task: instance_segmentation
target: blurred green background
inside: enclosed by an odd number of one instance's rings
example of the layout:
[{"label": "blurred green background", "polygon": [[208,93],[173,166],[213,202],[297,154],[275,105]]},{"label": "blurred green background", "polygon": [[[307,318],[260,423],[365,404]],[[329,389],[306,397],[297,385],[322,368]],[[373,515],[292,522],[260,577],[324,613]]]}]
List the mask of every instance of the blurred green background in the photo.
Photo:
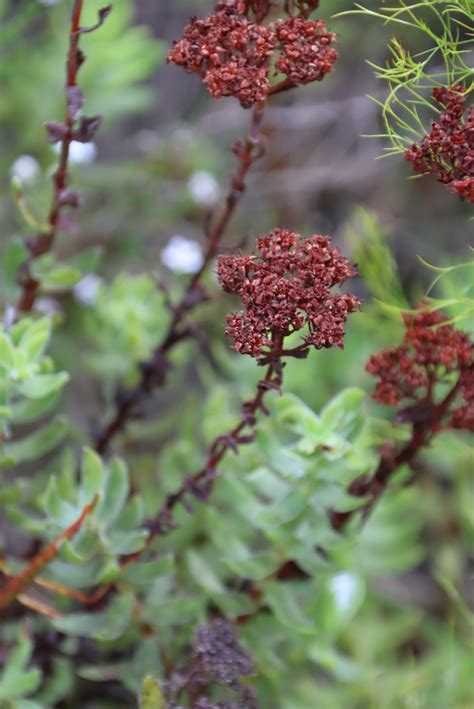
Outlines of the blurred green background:
[{"label": "blurred green background", "polygon": [[[235,163],[229,146],[246,132],[250,115],[233,100],[211,101],[198,80],[165,63],[166,52],[192,14],[209,12],[212,3],[202,0],[118,0],[104,27],[81,41],[88,59],[80,75],[87,113],[104,116],[95,144],[73,154],[71,176],[83,199],[74,233],[60,234],[56,251],[64,259],[93,247],[101,250],[95,278],[87,278],[70,294],[41,298],[38,308],[59,318],[52,351],[59,366],[73,372],[64,408],[78,427],[70,434],[74,446],[89,442],[109,411],[117,381],[135,382],[138,360],[148,355],[166,325],[167,312],[155,280],[164,281],[172,295],[178,295],[204,244],[203,228],[207,215],[224,194]],[[470,227],[468,209],[432,179],[410,180],[410,166],[399,158],[381,159],[383,140],[362,137],[382,131],[378,107],[366,95],[384,96],[385,87],[376,81],[366,59],[383,64],[392,30],[360,17],[328,18],[353,6],[349,0],[322,2],[319,14],[339,36],[340,56],[335,73],[320,83],[277,97],[268,108],[264,126],[269,151],[252,172],[242,203],[226,235],[226,246],[235,246],[279,225],[305,234],[328,234],[360,263],[363,277],[356,287],[366,305],[352,320],[344,352],[322,352],[288,366],[285,387],[316,411],[346,386],[371,387],[363,368],[367,356],[381,347],[396,344],[401,329],[397,315],[373,302],[372,297],[397,305],[417,302],[434,276],[416,257],[441,266],[465,260]],[[339,583],[346,584],[348,604],[339,614],[323,582],[314,638],[294,642],[287,658],[294,670],[294,686],[279,685],[278,636],[269,651],[262,640],[275,629],[265,626],[248,628],[246,642],[269,675],[263,707],[292,709],[386,708],[469,709],[473,706],[470,617],[463,599],[471,597],[472,562],[467,547],[472,535],[472,490],[468,474],[473,455],[463,437],[446,436],[419,460],[417,487],[390,499],[367,529],[362,552],[350,545],[336,553]],[[57,155],[45,141],[44,121],[63,117],[64,101],[62,90],[70,1],[0,0],[0,255],[11,237],[28,234],[9,193],[12,174],[21,176],[32,211],[42,214],[49,204],[51,178]],[[132,486],[146,490],[150,515],[158,499],[200,464],[205,444],[235,419],[240,399],[250,393],[259,374],[252,360],[231,355],[222,335],[225,314],[231,307],[210,275],[207,281],[216,301],[200,310],[198,318],[210,340],[212,357],[190,342],[176,350],[169,385],[147,405],[148,419],[132,425],[117,447],[130,463]],[[114,691],[114,680],[103,686],[103,703],[94,701],[94,674],[86,662],[78,697],[81,706],[133,706],[131,695]],[[188,543],[217,521],[203,512],[166,542],[184,558]],[[184,585],[202,584],[203,561],[187,563]],[[239,462],[242,469],[264,463],[265,441]],[[92,24],[103,1],[86,1],[85,21]],[[225,465],[231,481],[221,492],[223,508],[235,493],[230,464]],[[297,621],[291,611],[274,602],[288,628]],[[188,240],[184,262],[173,250],[177,237]],[[368,402],[364,411],[383,417],[387,414]],[[41,487],[32,480],[27,498],[33,499]],[[307,670],[308,657],[319,668]],[[457,290],[466,286],[460,273]],[[375,251],[363,250],[373,240]],[[203,546],[203,557],[214,554]],[[159,471],[169,471],[164,483]]]}]

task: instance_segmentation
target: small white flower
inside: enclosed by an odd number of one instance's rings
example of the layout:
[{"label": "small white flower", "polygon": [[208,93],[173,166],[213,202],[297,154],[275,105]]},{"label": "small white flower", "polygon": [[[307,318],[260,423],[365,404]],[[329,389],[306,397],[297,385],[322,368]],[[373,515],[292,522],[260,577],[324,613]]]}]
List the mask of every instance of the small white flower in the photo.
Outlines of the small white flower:
[{"label": "small white flower", "polygon": [[34,306],[36,311],[48,316],[52,316],[59,315],[63,314],[63,309],[61,305],[58,301],[51,297],[39,297],[36,301]]},{"label": "small white flower", "polygon": [[180,235],[176,235],[170,238],[168,243],[161,252],[161,258],[162,262],[168,269],[177,273],[190,274],[197,272],[201,267],[203,263],[203,256],[201,247],[198,243]]},{"label": "small white flower", "polygon": [[[69,148],[69,164],[90,164],[95,160],[97,153],[97,148],[93,142],[83,143],[76,141],[72,141]],[[61,142],[55,144],[54,148],[58,154],[61,150]]]},{"label": "small white flower", "polygon": [[23,183],[28,184],[34,183],[40,172],[40,166],[37,160],[33,156],[25,154],[18,157],[13,163],[10,168],[10,176],[19,178]]},{"label": "small white flower", "polygon": [[351,605],[357,590],[357,582],[353,575],[347,572],[343,572],[338,574],[332,578],[330,583],[331,589],[335,597],[336,603],[340,610],[343,611],[347,610]]},{"label": "small white flower", "polygon": [[219,197],[219,186],[217,181],[213,175],[209,172],[204,170],[199,170],[192,174],[188,181],[187,186],[190,193],[194,201],[201,206],[209,207],[215,204]]},{"label": "small white flower", "polygon": [[79,281],[76,284],[73,288],[73,294],[76,300],[86,305],[90,305],[94,304],[97,298],[98,291],[103,280],[98,276],[94,274],[88,274]]}]

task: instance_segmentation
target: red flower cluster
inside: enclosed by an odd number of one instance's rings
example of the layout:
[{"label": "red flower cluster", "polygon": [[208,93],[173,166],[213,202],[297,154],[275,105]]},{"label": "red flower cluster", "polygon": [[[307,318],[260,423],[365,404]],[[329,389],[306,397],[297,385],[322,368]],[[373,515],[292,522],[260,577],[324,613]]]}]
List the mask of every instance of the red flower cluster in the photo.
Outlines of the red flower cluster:
[{"label": "red flower cluster", "polygon": [[430,133],[424,137],[420,143],[414,144],[405,153],[405,159],[412,163],[413,170],[420,174],[433,174],[453,191],[470,202],[474,203],[474,106],[470,107],[464,120],[466,98],[463,94],[465,88],[459,85],[452,88],[441,87],[433,90],[433,98],[444,107],[437,121],[433,121]]},{"label": "red flower cluster", "polygon": [[[453,328],[438,311],[422,310],[414,314],[404,314],[405,333],[403,343],[398,347],[382,351],[380,354],[371,356],[366,366],[366,371],[379,379],[373,396],[379,403],[387,405],[396,405],[405,400],[410,400],[416,403],[438,408],[444,417],[448,417],[447,425],[452,427],[474,429],[474,368],[473,345],[467,333]],[[453,373],[458,373],[459,377],[452,396],[447,400],[435,403],[436,387],[450,378]],[[422,407],[417,410],[419,415],[423,414]]]},{"label": "red flower cluster", "polygon": [[331,71],[332,67],[338,56],[337,51],[331,46],[335,41],[335,34],[327,31],[324,21],[316,21],[295,17],[275,23],[275,29],[281,51],[275,66],[278,71],[285,74],[295,84],[304,84],[314,81],[321,81],[327,73]]},{"label": "red flower cluster", "polygon": [[[182,39],[176,42],[168,55],[168,61],[201,75],[209,93],[218,99],[224,96],[234,96],[246,108],[266,98],[271,90],[269,75],[271,59],[275,59],[275,70],[287,75],[293,85],[321,80],[331,69],[338,55],[332,46],[335,42],[335,34],[327,31],[325,23],[300,17],[277,21],[266,26],[259,23],[269,11],[269,3],[259,0],[248,3],[241,0],[231,0],[217,3],[215,13],[202,20],[194,17],[184,31]],[[255,23],[246,18],[251,6],[255,15]]]},{"label": "red flower cluster", "polygon": [[261,25],[251,22],[244,16],[238,13],[235,4],[219,3],[217,12],[202,20],[194,18],[184,31],[182,39],[175,43],[167,60],[183,67],[188,71],[198,73],[202,76],[210,94],[218,99],[224,96],[234,96],[246,107],[265,98],[268,90],[268,61],[273,49],[275,39],[271,30]]},{"label": "red flower cluster", "polygon": [[318,349],[333,346],[342,347],[346,321],[349,314],[358,308],[359,300],[351,294],[334,294],[329,291],[334,285],[341,285],[357,273],[347,259],[342,256],[337,248],[330,249],[330,237],[316,235],[306,239],[286,229],[276,229],[257,240],[257,254],[250,256],[223,255],[218,258],[217,275],[224,290],[239,295],[242,300],[244,310],[228,315],[226,334],[234,340],[234,348],[239,352],[259,358],[271,351],[275,342],[307,326],[309,331],[300,345],[292,350],[281,350],[281,354],[304,356],[311,345]]}]

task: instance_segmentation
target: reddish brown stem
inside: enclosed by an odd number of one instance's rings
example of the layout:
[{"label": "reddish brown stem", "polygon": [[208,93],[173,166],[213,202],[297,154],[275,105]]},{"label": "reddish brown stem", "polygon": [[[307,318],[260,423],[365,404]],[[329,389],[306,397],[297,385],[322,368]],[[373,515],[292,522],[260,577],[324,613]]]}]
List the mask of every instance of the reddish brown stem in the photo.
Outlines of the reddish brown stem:
[{"label": "reddish brown stem", "polygon": [[[149,532],[149,536],[143,548],[138,551],[123,558],[121,562],[122,569],[126,568],[142,557],[156,537],[166,535],[174,528],[173,513],[178,504],[188,505],[188,496],[204,500],[207,499],[219,474],[217,467],[229,450],[237,452],[239,446],[252,442],[255,434],[256,417],[259,410],[268,413],[264,403],[265,394],[272,390],[280,390],[283,366],[280,357],[283,350],[283,337],[277,334],[273,339],[273,347],[266,359],[271,361],[267,368],[265,376],[257,385],[257,392],[253,398],[242,405],[242,415],[235,427],[228,432],[215,438],[209,447],[206,462],[196,473],[185,478],[180,486],[175,492],[168,495],[160,509],[153,518],[145,522],[144,526]],[[85,603],[92,606],[103,598],[114,585],[106,584],[101,586],[92,594],[81,599]]]},{"label": "reddish brown stem", "polygon": [[239,166],[232,180],[225,202],[224,208],[208,232],[208,244],[201,269],[191,278],[179,303],[173,310],[171,321],[163,338],[147,361],[142,363],[140,380],[136,387],[121,394],[117,398],[116,408],[111,420],[96,437],[95,449],[101,454],[107,452],[114,437],[123,430],[140,405],[156,388],[164,385],[169,364],[167,358],[169,351],[179,342],[188,336],[188,332],[183,326],[186,315],[205,299],[201,286],[202,277],[208,269],[217,253],[224,233],[234,213],[240,198],[245,189],[246,177],[253,163],[264,155],[260,133],[265,107],[265,102],[261,102],[254,107],[248,136],[244,144],[238,151]]},{"label": "reddish brown stem", "polygon": [[33,309],[38,294],[40,285],[31,272],[30,265],[32,260],[50,251],[53,245],[58,229],[59,217],[62,209],[61,194],[66,187],[68,176],[68,167],[70,146],[73,139],[74,117],[71,107],[71,97],[67,90],[77,86],[77,75],[80,63],[79,46],[81,13],[83,8],[83,0],[75,0],[72,11],[66,70],[66,90],[67,102],[64,122],[67,129],[61,142],[61,149],[58,167],[53,179],[53,189],[52,200],[47,220],[48,229],[45,233],[38,235],[30,247],[30,257],[29,262],[25,264],[22,285],[22,292],[17,304],[17,311],[29,312]]},{"label": "reddish brown stem", "polygon": [[[237,452],[239,446],[252,442],[255,434],[256,418],[258,411],[268,412],[263,402],[267,392],[273,390],[279,391],[282,381],[282,373],[283,365],[279,357],[282,346],[282,337],[276,335],[272,350],[274,359],[268,366],[264,378],[258,382],[257,392],[253,398],[242,405],[242,416],[236,426],[226,433],[215,438],[209,447],[206,461],[203,467],[194,474],[184,479],[179,489],[169,495],[156,516],[144,523],[150,534],[145,548],[134,554],[130,555],[124,559],[124,564],[128,565],[141,556],[155,538],[167,534],[173,527],[173,511],[179,503],[187,504],[187,496],[203,500],[207,499],[219,474],[217,467],[222,461],[228,451]],[[267,359],[272,358],[271,353]]]},{"label": "reddish brown stem", "polygon": [[272,96],[292,89],[298,86],[291,79],[287,78],[280,82],[270,87],[268,94],[268,96]]},{"label": "reddish brown stem", "polygon": [[[173,512],[177,505],[181,503],[186,505],[188,496],[206,500],[219,474],[216,468],[229,450],[236,452],[239,446],[249,443],[253,440],[257,414],[260,409],[267,414],[263,401],[267,391],[280,388],[282,380],[282,367],[281,356],[290,351],[283,348],[283,338],[276,336],[274,340],[272,351],[266,359],[270,361],[264,379],[259,381],[257,392],[253,399],[243,404],[241,418],[237,425],[226,434],[218,436],[209,447],[205,465],[194,474],[184,479],[178,490],[168,495],[157,514],[144,524],[150,533],[145,545],[140,551],[122,558],[122,568],[128,567],[140,558],[157,537],[167,535],[173,528]],[[410,441],[396,454],[382,454],[376,470],[370,478],[365,477],[356,479],[349,488],[350,494],[357,497],[370,497],[362,510],[364,522],[372,511],[379,498],[386,489],[393,474],[401,465],[411,463],[421,449],[428,444],[456,395],[460,385],[458,381],[439,404],[433,406],[428,422],[414,424]],[[328,511],[333,528],[337,531],[341,531],[355,514],[360,512],[360,508],[353,511],[346,512]],[[292,560],[288,560],[276,573],[276,579],[292,577],[301,578],[305,574]],[[103,598],[112,587],[111,583],[98,588],[91,596],[84,597],[83,601],[91,605]],[[246,616],[242,616],[238,622],[245,622]],[[250,430],[250,435],[243,435],[246,429]]]},{"label": "reddish brown stem", "polygon": [[65,530],[57,536],[55,540],[33,558],[19,575],[15,576],[9,578],[6,584],[0,592],[0,613],[6,609],[25,588],[40,574],[43,569],[59,552],[60,546],[63,541],[71,538],[78,533],[87,517],[93,512],[98,500],[98,496],[96,496],[91,503],[84,507],[78,519]]}]

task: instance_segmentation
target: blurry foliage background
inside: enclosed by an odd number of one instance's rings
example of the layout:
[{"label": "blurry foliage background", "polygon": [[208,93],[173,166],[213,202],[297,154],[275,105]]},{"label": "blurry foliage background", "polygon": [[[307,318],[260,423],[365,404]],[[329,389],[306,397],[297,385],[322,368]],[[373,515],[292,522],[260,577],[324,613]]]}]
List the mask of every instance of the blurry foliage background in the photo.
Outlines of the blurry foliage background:
[{"label": "blurry foliage background", "polygon": [[[343,708],[469,709],[473,701],[469,654],[472,631],[462,596],[468,597],[471,566],[467,547],[472,540],[472,489],[469,483],[470,450],[464,438],[446,434],[417,461],[417,486],[404,489],[403,474],[362,533],[331,540],[324,525],[311,529],[315,513],[303,503],[318,490],[318,476],[291,481],[301,536],[295,536],[291,517],[278,520],[278,505],[265,515],[253,500],[261,485],[273,491],[276,504],[289,483],[277,465],[283,457],[291,474],[291,456],[306,455],[303,430],[282,433],[279,427],[299,415],[312,432],[325,429],[315,414],[344,387],[371,387],[362,367],[369,353],[396,342],[401,330],[397,314],[371,300],[372,296],[397,307],[417,300],[435,276],[416,257],[441,266],[466,260],[468,209],[432,179],[410,180],[410,166],[398,158],[381,159],[383,141],[360,136],[382,131],[378,108],[365,95],[384,95],[365,60],[384,63],[392,29],[360,17],[342,17],[328,23],[340,38],[340,56],[335,72],[320,84],[301,88],[270,103],[264,129],[269,141],[267,156],[253,169],[247,192],[226,236],[230,246],[280,225],[306,234],[328,233],[359,262],[363,277],[358,286],[366,304],[349,326],[345,351],[315,353],[305,362],[292,361],[285,373],[286,398],[272,402],[276,417],[264,423],[256,445],[237,459],[229,458],[216,488],[216,506],[203,509],[191,518],[182,512],[181,527],[163,542],[177,566],[160,557],[153,582],[144,574],[147,595],[145,620],[173,655],[202,615],[206,598],[231,617],[244,611],[245,595],[223,592],[230,571],[258,580],[266,575],[281,550],[305,556],[304,520],[308,514],[308,538],[330,546],[333,562],[292,593],[267,583],[265,600],[278,622],[265,615],[242,628],[242,638],[256,659],[263,706],[288,709]],[[176,234],[203,243],[203,223],[211,205],[225,190],[235,162],[228,146],[246,131],[249,114],[233,101],[211,102],[198,79],[164,63],[165,52],[192,14],[207,12],[212,4],[203,0],[119,0],[101,31],[84,37],[82,45],[88,59],[80,75],[88,114],[103,114],[94,161],[72,165],[73,180],[84,198],[76,235],[62,234],[56,248],[61,257],[71,257],[89,247],[100,247],[99,284],[90,280],[76,296],[42,300],[42,309],[59,317],[51,348],[57,371],[70,371],[65,408],[84,435],[68,431],[73,444],[86,444],[103,419],[118,379],[134,383],[137,361],[148,354],[166,325],[166,310],[153,279],[165,278],[172,293],[179,292],[184,276],[173,274],[161,264],[162,249]],[[231,307],[209,275],[216,303],[201,308],[199,318],[211,340],[213,360],[203,357],[195,343],[186,343],[173,354],[176,367],[167,386],[149,405],[150,420],[132,425],[119,446],[129,465],[130,480],[122,483],[145,492],[144,516],[152,514],[161,498],[200,465],[205,444],[234,420],[241,399],[250,393],[259,374],[250,359],[231,355],[222,335],[225,312]],[[29,198],[41,212],[48,204],[56,153],[45,141],[44,120],[61,118],[68,1],[0,0],[0,254],[8,236],[25,230],[8,191],[12,166],[20,156],[31,155],[38,164],[24,184]],[[133,696],[146,672],[161,676],[161,660],[155,644],[125,629],[132,599],[126,595],[88,627],[85,618],[70,616],[56,629],[94,636],[104,623],[99,649],[80,646],[78,702],[87,707],[133,706]],[[336,413],[326,429],[345,440],[345,463],[326,460],[318,475],[339,475],[341,484],[371,464],[370,451],[387,436],[385,413],[351,388],[344,402],[346,420]],[[55,667],[56,687],[41,687],[37,675],[23,676],[28,660],[17,663],[16,673],[40,706],[53,706],[67,696],[71,707],[72,679],[61,662]],[[27,477],[4,492],[34,509],[42,499],[54,527],[59,497],[37,479]],[[440,281],[439,297],[461,292],[470,277],[461,268]],[[257,556],[249,563],[243,550],[230,544],[234,524]],[[352,7],[350,0],[321,2],[321,18]],[[67,476],[72,462],[53,456],[43,466]],[[109,645],[121,635],[118,646],[128,660],[114,666]],[[42,522],[27,516],[15,522],[40,535]],[[88,0],[85,20],[92,23],[103,0]],[[92,567],[84,586],[114,570]],[[101,703],[94,696],[94,681],[107,681]],[[9,645],[17,630],[9,625],[1,639]],[[26,637],[19,640],[25,660],[32,650]],[[123,543],[112,522],[104,533]],[[119,678],[126,684],[125,697],[113,689]],[[12,550],[20,554],[23,540],[12,542]],[[65,574],[58,560],[54,576]],[[109,659],[102,671],[101,653]],[[34,627],[43,633],[44,620]],[[73,653],[71,642],[62,651]]]}]

